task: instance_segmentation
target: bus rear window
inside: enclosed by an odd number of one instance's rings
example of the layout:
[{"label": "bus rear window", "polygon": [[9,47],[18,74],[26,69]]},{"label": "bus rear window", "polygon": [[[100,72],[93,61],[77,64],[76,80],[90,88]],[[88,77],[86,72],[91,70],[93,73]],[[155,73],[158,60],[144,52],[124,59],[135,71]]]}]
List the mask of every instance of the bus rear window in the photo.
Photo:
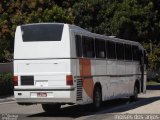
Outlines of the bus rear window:
[{"label": "bus rear window", "polygon": [[24,42],[28,42],[43,41],[61,41],[62,34],[63,30],[63,26],[65,25],[61,24],[37,24],[35,25],[23,25],[21,26],[22,36]]}]

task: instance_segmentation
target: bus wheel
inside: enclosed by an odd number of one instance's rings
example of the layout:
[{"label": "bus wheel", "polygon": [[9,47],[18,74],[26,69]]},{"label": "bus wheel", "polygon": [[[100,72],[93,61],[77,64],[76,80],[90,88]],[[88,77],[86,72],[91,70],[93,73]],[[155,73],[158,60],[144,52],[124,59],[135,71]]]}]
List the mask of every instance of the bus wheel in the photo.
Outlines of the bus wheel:
[{"label": "bus wheel", "polygon": [[130,96],[130,101],[136,101],[138,98],[138,88],[135,84],[134,88],[134,92],[133,96]]},{"label": "bus wheel", "polygon": [[59,104],[42,104],[42,107],[44,111],[50,114],[54,114],[59,112],[61,107],[61,105]]},{"label": "bus wheel", "polygon": [[102,96],[101,89],[99,87],[95,87],[93,95],[93,109],[94,111],[98,111],[100,108],[102,100]]}]

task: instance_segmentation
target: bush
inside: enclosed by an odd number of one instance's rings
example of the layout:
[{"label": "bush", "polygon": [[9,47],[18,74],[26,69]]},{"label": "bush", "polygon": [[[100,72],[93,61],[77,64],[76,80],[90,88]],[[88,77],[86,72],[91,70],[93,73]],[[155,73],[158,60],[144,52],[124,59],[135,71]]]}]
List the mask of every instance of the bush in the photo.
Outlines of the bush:
[{"label": "bush", "polygon": [[155,79],[155,81],[160,83],[160,75],[157,75]]},{"label": "bush", "polygon": [[14,86],[13,85],[12,76],[14,76],[10,73],[1,73],[0,76],[0,96],[11,95],[13,94]]}]

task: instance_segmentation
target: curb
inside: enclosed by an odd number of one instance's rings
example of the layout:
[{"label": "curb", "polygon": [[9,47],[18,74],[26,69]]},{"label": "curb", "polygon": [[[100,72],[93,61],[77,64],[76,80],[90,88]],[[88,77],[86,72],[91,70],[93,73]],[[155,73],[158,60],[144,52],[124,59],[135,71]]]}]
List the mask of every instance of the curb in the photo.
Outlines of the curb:
[{"label": "curb", "polygon": [[0,97],[0,103],[6,102],[15,101],[15,100],[14,96],[9,96],[11,97]]}]

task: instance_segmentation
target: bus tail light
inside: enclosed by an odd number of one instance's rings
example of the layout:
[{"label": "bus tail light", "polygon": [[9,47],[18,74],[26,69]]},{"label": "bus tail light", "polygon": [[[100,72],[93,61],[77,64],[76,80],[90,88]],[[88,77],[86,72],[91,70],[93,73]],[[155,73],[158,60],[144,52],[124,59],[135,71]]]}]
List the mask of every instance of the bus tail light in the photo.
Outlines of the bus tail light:
[{"label": "bus tail light", "polygon": [[66,78],[66,84],[69,85],[73,85],[73,79],[72,75],[67,75]]},{"label": "bus tail light", "polygon": [[13,78],[13,82],[14,86],[18,86],[18,76],[14,76]]}]

